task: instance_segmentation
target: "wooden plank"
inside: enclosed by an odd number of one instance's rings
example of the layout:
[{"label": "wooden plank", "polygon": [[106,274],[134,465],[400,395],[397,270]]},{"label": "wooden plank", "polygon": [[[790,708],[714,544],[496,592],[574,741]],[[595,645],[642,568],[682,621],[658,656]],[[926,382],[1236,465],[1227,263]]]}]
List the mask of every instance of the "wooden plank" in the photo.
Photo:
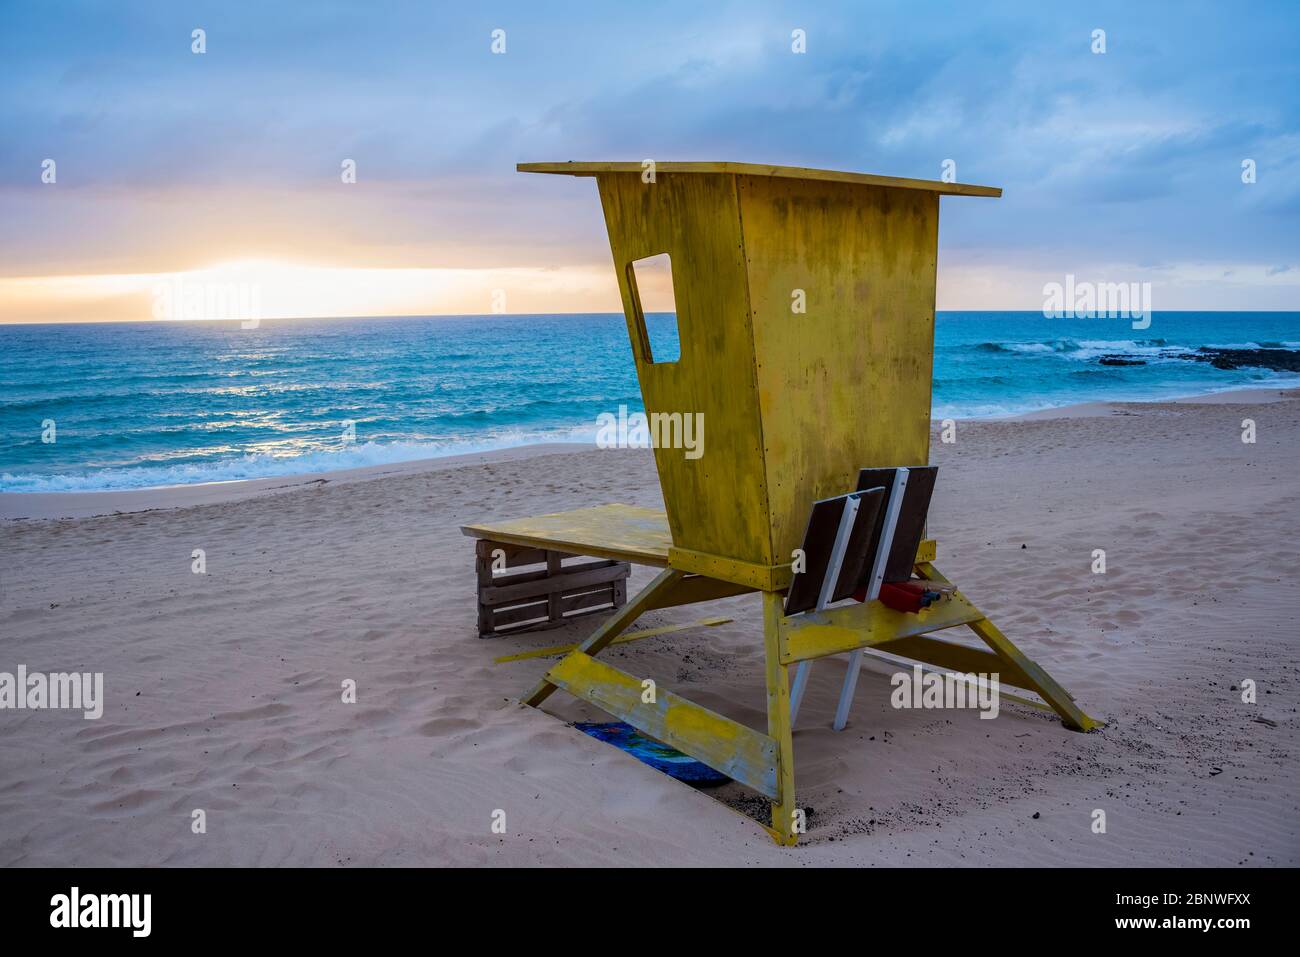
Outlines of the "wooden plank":
[{"label": "wooden plank", "polygon": [[462,526],[462,533],[470,537],[532,547],[661,567],[666,567],[672,541],[665,512],[635,506],[610,504],[495,523],[481,523]]},{"label": "wooden plank", "polygon": [[477,584],[481,587],[491,584],[493,577],[490,559],[482,555],[476,555],[475,562],[475,567]]},{"label": "wooden plank", "polygon": [[673,589],[656,598],[647,609],[659,609],[709,601],[754,592],[754,587],[719,580],[700,575],[689,575],[679,581]]},{"label": "wooden plank", "polygon": [[569,613],[604,605],[612,607],[614,598],[612,585],[608,584],[594,590],[575,594],[560,596],[558,602],[560,616],[564,618],[575,617]]},{"label": "wooden plank", "polygon": [[733,558],[673,546],[669,551],[669,566],[687,572],[747,587],[753,590],[784,590],[791,578],[791,565],[771,566],[741,561]]},{"label": "wooden plank", "polygon": [[491,616],[490,623],[491,629],[495,631],[505,626],[516,624],[533,619],[540,619],[544,620],[548,617],[549,601],[544,597],[538,600],[505,608],[489,608]]},{"label": "wooden plank", "polygon": [[545,562],[548,554],[544,549],[527,547],[505,542],[497,542],[484,539],[476,542],[476,554],[481,558],[487,559],[491,568],[491,561],[494,557],[493,552],[500,550],[506,568],[538,564]]},{"label": "wooden plank", "polygon": [[[562,565],[570,553],[484,539],[476,542],[475,566],[478,583],[478,631],[481,638],[549,625],[553,628],[575,617],[602,609],[597,606],[618,607],[626,601],[625,579],[631,571],[628,563],[611,560],[600,560]],[[494,555],[505,560],[506,567],[543,565],[532,570],[498,575],[491,570]]]},{"label": "wooden plank", "polygon": [[[719,616],[688,623],[650,628],[624,634],[612,641],[612,645],[628,643],[646,638],[661,636],[699,627],[710,627],[732,622],[732,618]],[[494,658],[494,664],[508,663],[521,660],[565,654],[577,650],[576,643],[557,646],[550,646],[510,655]]]},{"label": "wooden plank", "polygon": [[951,598],[916,613],[899,612],[888,608],[878,601],[853,604],[781,619],[781,661],[786,664],[876,645],[902,638],[970,623],[982,619],[983,614],[958,593]]},{"label": "wooden plank", "polygon": [[883,567],[879,569],[882,583],[906,580],[912,575],[913,567],[918,561],[927,560],[918,557],[937,474],[937,466],[901,466],[896,468],[874,469],[862,469],[856,482],[859,490],[882,486],[891,488],[889,507],[893,507],[893,485],[900,471],[905,472],[902,499],[899,503],[894,531]]},{"label": "wooden plank", "polygon": [[[786,614],[793,614],[825,606],[848,596],[855,590],[868,543],[883,493],[875,492],[864,500],[862,494],[845,494],[813,503],[801,543],[805,565],[803,571],[793,575],[785,600]],[[843,581],[845,587],[843,595],[835,594]],[[856,547],[850,552],[850,539]]]},{"label": "wooden plank", "polygon": [[[925,191],[942,194],[997,198],[1003,194],[1001,188],[854,172],[759,164],[728,162],[690,162],[656,161],[655,173],[715,173],[823,181]],[[607,173],[634,173],[640,176],[644,168],[641,162],[569,162],[518,163],[516,168],[518,172],[589,176]]]},{"label": "wooden plank", "polygon": [[794,829],[794,815],[796,811],[792,736],[793,721],[790,709],[789,667],[780,660],[780,639],[782,618],[782,595],[772,592],[763,594],[764,620],[764,650],[767,697],[768,732],[777,747],[778,778],[771,808],[771,825],[768,832],[779,845],[793,846],[799,837]]},{"label": "wooden plank", "polygon": [[498,605],[517,599],[544,596],[611,582],[629,576],[630,566],[625,562],[600,562],[581,566],[572,570],[567,569],[557,574],[547,574],[520,582],[485,587],[480,590],[480,602],[489,605]]},{"label": "wooden plank", "polygon": [[482,637],[505,637],[524,632],[538,632],[550,630],[564,626],[577,619],[592,615],[608,614],[611,609],[607,603],[603,603],[600,607],[576,611],[557,620],[551,620],[548,613],[532,621],[507,627],[499,627]]},{"label": "wooden plank", "polygon": [[508,586],[529,582],[534,582],[545,579],[549,573],[544,567],[532,571],[511,573],[491,576],[487,581],[482,583],[481,595],[483,589]]},{"label": "wooden plank", "polygon": [[[791,564],[765,566],[743,562],[733,559],[675,547],[669,549],[668,566],[684,572],[732,584],[740,589],[737,593],[747,591],[785,591],[790,586],[793,576]],[[917,552],[917,562],[934,560],[937,544],[932,540],[922,540]]]},{"label": "wooden plank", "polygon": [[663,689],[657,689],[654,703],[642,702],[642,680],[575,650],[547,672],[547,680],[624,721],[643,732],[770,798],[778,797],[776,743],[768,736]]},{"label": "wooden plank", "polygon": [[601,605],[609,606],[613,600],[612,586],[607,584],[590,590],[580,591],[572,595],[560,594],[557,599],[560,617],[552,618],[550,614],[551,607],[550,596],[543,595],[501,606],[489,606],[493,627],[517,624],[530,619],[550,620],[560,624],[569,617],[577,617],[566,613]]},{"label": "wooden plank", "polygon": [[[558,590],[548,592],[548,618],[552,621],[559,621],[564,617],[561,602],[561,594]],[[556,551],[544,550],[546,561],[546,572],[548,577],[559,575],[562,567],[562,553]]]},{"label": "wooden plank", "polygon": [[597,612],[614,610],[626,599],[614,589],[620,582],[614,582],[568,594],[562,592],[550,595],[540,595],[510,604],[494,606],[480,605],[480,613],[487,617],[480,625],[480,638],[527,630],[548,624],[556,628],[575,618]]}]

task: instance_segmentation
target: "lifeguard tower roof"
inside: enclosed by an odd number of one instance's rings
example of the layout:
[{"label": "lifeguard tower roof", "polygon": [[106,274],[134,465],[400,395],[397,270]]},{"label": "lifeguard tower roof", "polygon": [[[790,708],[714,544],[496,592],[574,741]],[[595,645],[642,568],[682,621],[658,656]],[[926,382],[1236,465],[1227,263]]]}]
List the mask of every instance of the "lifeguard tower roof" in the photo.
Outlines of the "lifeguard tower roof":
[{"label": "lifeguard tower roof", "polygon": [[[1000,198],[1001,188],[977,185],[885,176],[874,174],[772,165],[730,162],[654,162],[655,172],[672,173],[715,173],[848,183],[862,185],[921,190],[944,194]],[[579,176],[593,176],[603,173],[641,173],[644,167],[642,162],[568,162],[517,163],[518,172],[545,173]]]}]

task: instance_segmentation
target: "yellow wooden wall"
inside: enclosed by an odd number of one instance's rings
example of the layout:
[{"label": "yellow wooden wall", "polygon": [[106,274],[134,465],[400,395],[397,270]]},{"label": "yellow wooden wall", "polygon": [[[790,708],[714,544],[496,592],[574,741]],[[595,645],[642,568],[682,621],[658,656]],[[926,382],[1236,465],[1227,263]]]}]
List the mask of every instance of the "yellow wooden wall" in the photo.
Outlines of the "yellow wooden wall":
[{"label": "yellow wooden wall", "polygon": [[[657,449],[655,455],[675,546],[764,566],[788,563],[803,534],[812,501],[852,490],[860,467],[926,463],[928,449],[939,194],[922,190],[726,173],[662,173],[649,185],[636,173],[616,172],[597,176],[646,411],[705,413],[704,456],[690,461],[681,449]],[[627,264],[660,253],[670,254],[681,344],[679,362],[646,362]],[[805,290],[807,314],[791,312],[792,292]]]},{"label": "yellow wooden wall", "polygon": [[[933,192],[817,181],[743,176],[737,178],[743,227],[772,534],[772,549],[782,563],[801,542],[812,501],[853,490],[859,468],[925,464],[928,460],[932,375],[939,194]],[[792,289],[805,290],[807,312],[791,313]]]},{"label": "yellow wooden wall", "polygon": [[[598,182],[640,383],[647,411],[704,413],[704,455],[691,461],[681,449],[657,449],[655,455],[674,545],[760,564],[771,564],[768,510],[748,300],[747,273],[743,255],[735,177],[728,174],[660,174],[654,184],[643,183],[638,173],[600,174]],[[648,364],[640,345],[640,330],[628,276],[628,263],[662,253],[670,254],[681,348],[679,361]]]}]

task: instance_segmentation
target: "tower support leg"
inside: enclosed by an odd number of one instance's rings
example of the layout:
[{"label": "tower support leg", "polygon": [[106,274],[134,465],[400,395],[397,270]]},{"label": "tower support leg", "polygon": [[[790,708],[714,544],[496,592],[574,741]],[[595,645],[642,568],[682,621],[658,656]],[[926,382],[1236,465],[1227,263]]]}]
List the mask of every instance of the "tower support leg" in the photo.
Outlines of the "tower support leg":
[{"label": "tower support leg", "polygon": [[782,614],[783,595],[775,592],[763,592],[768,728],[768,736],[776,742],[778,759],[777,772],[779,799],[772,803],[772,824],[768,831],[779,845],[793,846],[797,840],[796,815],[791,707],[789,684],[789,666],[780,662],[779,625]]}]

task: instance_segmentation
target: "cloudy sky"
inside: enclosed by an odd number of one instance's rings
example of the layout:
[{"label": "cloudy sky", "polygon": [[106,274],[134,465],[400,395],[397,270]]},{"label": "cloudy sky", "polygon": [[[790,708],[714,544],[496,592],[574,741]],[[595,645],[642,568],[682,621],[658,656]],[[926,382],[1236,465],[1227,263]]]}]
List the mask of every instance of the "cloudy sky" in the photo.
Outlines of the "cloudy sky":
[{"label": "cloudy sky", "polygon": [[[1039,309],[1045,283],[1064,280],[1152,282],[1155,309],[1300,309],[1300,3],[676,3],[417,3],[50,2],[0,5],[0,321],[148,319],[158,282],[175,276],[241,279],[261,284],[267,315],[489,313],[493,289],[505,289],[510,312],[616,311],[620,307],[593,181],[517,174],[515,162],[544,160],[737,160],[939,179],[944,160],[954,160],[959,181],[1004,187],[1003,199],[944,199],[941,220],[939,309]],[[192,53],[192,31],[206,31],[206,53]],[[357,183],[342,183],[342,163],[356,162]],[[806,53],[791,52],[795,29],[806,33]],[[1245,160],[1254,160],[1256,183],[1242,182]],[[44,162],[53,159],[56,182],[42,183]],[[1093,53],[1095,30],[1105,30],[1105,53]],[[505,53],[491,51],[497,29],[505,31]]]}]

